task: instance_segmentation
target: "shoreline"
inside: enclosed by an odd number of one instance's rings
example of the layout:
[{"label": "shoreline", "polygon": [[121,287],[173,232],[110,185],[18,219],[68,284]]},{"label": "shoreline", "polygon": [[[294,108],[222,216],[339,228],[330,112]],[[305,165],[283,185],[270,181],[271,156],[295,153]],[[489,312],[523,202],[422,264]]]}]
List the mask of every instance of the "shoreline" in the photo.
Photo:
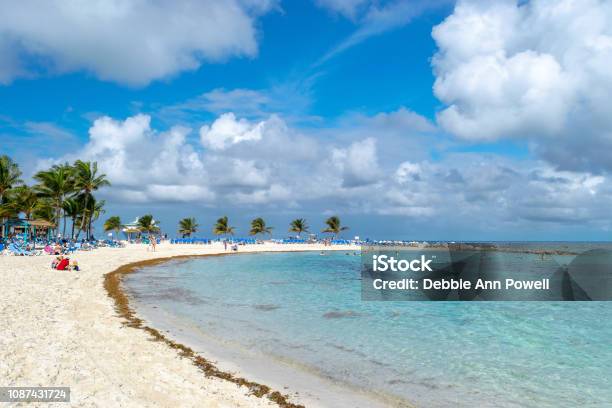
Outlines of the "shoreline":
[{"label": "shoreline", "polygon": [[[373,390],[364,390],[355,385],[320,374],[317,367],[306,366],[298,361],[293,361],[244,349],[232,340],[213,337],[202,328],[195,326],[191,322],[162,309],[158,309],[157,305],[142,303],[126,288],[119,283],[117,287],[121,293],[120,303],[124,313],[131,313],[129,321],[136,320],[139,328],[149,331],[153,327],[155,338],[165,342],[173,348],[178,344],[178,349],[188,348],[191,356],[206,356],[206,360],[215,367],[216,372],[221,372],[224,379],[247,386],[261,386],[272,389],[264,396],[274,395],[274,400],[280,406],[299,407],[345,407],[380,408],[393,407],[414,408],[413,404],[402,398]],[[124,277],[143,267],[158,265],[177,260],[204,258],[209,256],[182,257],[181,256],[141,265],[136,265],[119,276]],[[257,254],[265,253],[298,252],[302,251],[256,251]],[[242,252],[234,255],[249,255],[255,252]],[[211,366],[200,367],[207,376],[207,369]],[[234,378],[225,378],[228,373]],[[273,390],[284,390],[285,394]],[[243,382],[248,377],[247,383]],[[224,254],[210,256],[220,256]]]},{"label": "shoreline", "polygon": [[[172,349],[177,351],[182,358],[187,358],[207,376],[213,376],[236,384],[242,387],[246,387],[251,394],[259,398],[266,397],[282,408],[305,408],[304,405],[291,403],[288,396],[273,390],[267,385],[260,384],[218,369],[214,364],[196,353],[192,348],[168,338],[157,329],[145,324],[144,320],[136,315],[135,311],[130,305],[129,298],[122,286],[123,277],[134,272],[140,268],[156,265],[170,261],[180,259],[200,258],[204,257],[234,255],[230,253],[222,253],[220,254],[182,255],[160,258],[123,265],[117,269],[104,275],[104,285],[109,297],[113,299],[116,311],[127,326],[145,331],[155,340],[163,343]],[[245,252],[237,252],[241,254]]]},{"label": "shoreline", "polygon": [[[178,345],[173,349],[163,342],[152,341],[150,333],[130,327],[117,311],[114,299],[110,297],[105,287],[105,275],[124,269],[129,265],[139,265],[162,262],[178,257],[185,258],[228,254],[221,245],[173,245],[163,242],[155,252],[149,252],[145,245],[131,244],[124,248],[102,248],[74,253],[71,257],[78,260],[81,267],[80,272],[52,270],[49,266],[52,256],[19,257],[13,256],[0,256],[0,287],[0,317],[4,333],[0,338],[0,377],[5,379],[3,386],[71,386],[71,406],[94,406],[141,407],[145,406],[184,407],[212,406],[217,407],[262,407],[279,406],[277,402],[267,398],[259,398],[249,393],[249,389],[221,378],[226,375],[219,371],[220,376],[207,376],[187,358],[182,358],[181,353],[190,353]],[[241,246],[238,253],[346,250],[356,250],[355,246],[324,247],[319,245],[289,244],[267,244]],[[282,395],[263,385],[243,380],[262,396],[269,393],[283,404]],[[213,372],[217,369],[203,358],[199,362]]]}]

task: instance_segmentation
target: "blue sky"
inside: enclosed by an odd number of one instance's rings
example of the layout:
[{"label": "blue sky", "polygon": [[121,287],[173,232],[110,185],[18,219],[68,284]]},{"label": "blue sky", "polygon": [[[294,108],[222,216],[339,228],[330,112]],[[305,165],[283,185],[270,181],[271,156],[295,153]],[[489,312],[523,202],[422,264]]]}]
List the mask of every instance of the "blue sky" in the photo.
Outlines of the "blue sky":
[{"label": "blue sky", "polygon": [[215,218],[228,213],[243,234],[249,219],[265,215],[281,237],[290,219],[304,215],[317,231],[326,215],[339,214],[351,228],[351,235],[412,239],[502,240],[608,239],[607,203],[612,187],[607,179],[612,163],[603,152],[611,145],[612,124],[603,106],[612,83],[607,64],[612,60],[611,7],[603,2],[587,0],[581,8],[569,1],[494,2],[326,0],[295,2],[248,0],[223,2],[93,3],[87,13],[59,0],[37,8],[27,1],[9,6],[0,21],[0,151],[18,159],[26,176],[51,163],[78,158],[97,160],[114,185],[100,195],[107,200],[107,215],[119,214],[125,219],[153,211],[172,234],[179,217],[194,216],[200,220],[205,237]]},{"label": "blue sky", "polygon": [[[433,77],[429,60],[436,48],[430,33],[432,26],[442,21],[450,7],[443,7],[433,10],[415,21],[381,35],[371,37],[354,47],[338,54],[325,63],[316,65],[321,58],[358,29],[358,24],[310,2],[285,2],[280,10],[272,10],[258,21],[259,52],[255,57],[230,58],[224,63],[206,64],[196,71],[184,72],[154,81],[144,86],[132,86],[100,80],[89,72],[79,72],[62,75],[41,75],[34,79],[17,79],[8,86],[0,87],[0,98],[11,102],[3,107],[4,114],[16,120],[57,121],[74,121],[66,125],[71,128],[83,120],[81,131],[88,129],[91,117],[102,114],[123,118],[140,110],[134,104],[147,108],[177,103],[217,88],[267,89],[277,86],[295,87],[300,96],[308,100],[307,113],[327,119],[337,117],[348,111],[374,113],[395,109],[399,106],[410,106],[412,110],[432,118],[439,103],[432,93]],[[44,64],[39,70],[46,70]]]}]

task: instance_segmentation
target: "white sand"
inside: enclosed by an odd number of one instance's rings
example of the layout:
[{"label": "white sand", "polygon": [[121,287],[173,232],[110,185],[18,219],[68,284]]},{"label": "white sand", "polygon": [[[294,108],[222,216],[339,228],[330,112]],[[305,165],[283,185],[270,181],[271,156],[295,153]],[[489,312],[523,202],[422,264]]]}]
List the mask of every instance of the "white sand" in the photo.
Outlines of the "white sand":
[{"label": "white sand", "polygon": [[[158,246],[157,252],[148,252],[146,245],[130,245],[122,249],[104,248],[89,252],[79,252],[71,257],[79,261],[82,270],[78,272],[50,270],[51,256],[24,257],[0,256],[0,386],[71,386],[71,406],[136,407],[247,407],[276,406],[267,399],[247,395],[247,389],[217,378],[208,378],[188,360],[180,358],[176,351],[159,342],[150,341],[150,336],[142,330],[126,327],[114,308],[114,302],[103,287],[104,275],[125,264],[155,258],[182,255],[210,254],[225,252],[222,245],[177,245],[163,244]],[[337,246],[264,244],[239,247],[241,252],[253,251],[346,250],[350,248]]]}]

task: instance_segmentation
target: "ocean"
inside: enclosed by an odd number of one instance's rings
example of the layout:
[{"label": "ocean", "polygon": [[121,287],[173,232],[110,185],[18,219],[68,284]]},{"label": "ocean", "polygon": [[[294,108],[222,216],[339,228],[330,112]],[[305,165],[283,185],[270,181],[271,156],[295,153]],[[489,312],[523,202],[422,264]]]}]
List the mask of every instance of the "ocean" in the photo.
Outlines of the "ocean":
[{"label": "ocean", "polygon": [[204,335],[226,345],[252,351],[269,358],[270,364],[283,364],[297,371],[306,371],[324,380],[375,395],[424,407],[468,406],[523,407],[612,407],[612,302],[439,302],[363,301],[361,297],[360,258],[352,253],[329,252],[323,257],[317,252],[265,253],[183,259],[143,268],[125,278],[124,283],[138,313],[142,311],[156,327],[154,309],[163,312],[166,322],[182,321],[181,332],[187,327],[194,327],[188,338]]}]

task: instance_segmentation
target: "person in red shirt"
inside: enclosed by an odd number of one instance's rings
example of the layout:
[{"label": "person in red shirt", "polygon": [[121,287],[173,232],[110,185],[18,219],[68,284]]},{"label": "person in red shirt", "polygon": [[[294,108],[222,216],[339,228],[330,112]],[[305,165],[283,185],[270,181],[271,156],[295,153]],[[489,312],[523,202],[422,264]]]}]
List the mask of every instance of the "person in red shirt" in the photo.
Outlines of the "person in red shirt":
[{"label": "person in red shirt", "polygon": [[61,259],[56,268],[58,270],[66,270],[69,264],[69,258],[64,258],[62,259]]}]

